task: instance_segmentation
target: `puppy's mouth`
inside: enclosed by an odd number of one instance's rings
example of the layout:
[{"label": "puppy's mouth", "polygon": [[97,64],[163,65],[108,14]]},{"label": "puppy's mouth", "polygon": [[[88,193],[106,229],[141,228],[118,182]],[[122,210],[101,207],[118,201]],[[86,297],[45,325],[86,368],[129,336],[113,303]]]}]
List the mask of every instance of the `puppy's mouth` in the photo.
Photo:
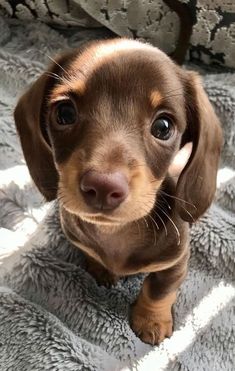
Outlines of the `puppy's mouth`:
[{"label": "puppy's mouth", "polygon": [[85,222],[102,226],[111,226],[115,227],[122,226],[129,223],[134,222],[142,218],[147,216],[151,211],[155,203],[155,196],[150,200],[145,200],[144,196],[136,200],[130,193],[129,197],[122,203],[118,206],[112,209],[101,208],[98,210],[94,208],[88,207],[81,196],[77,198],[78,197],[69,198],[67,199],[65,198],[61,200],[61,204],[64,209],[73,214]]},{"label": "puppy's mouth", "polygon": [[125,221],[120,218],[114,216],[112,211],[106,210],[108,211],[101,212],[85,213],[81,213],[79,214],[80,218],[89,223],[95,224],[110,225],[116,225],[125,224]]},{"label": "puppy's mouth", "polygon": [[148,215],[155,203],[156,191],[156,184],[146,180],[147,177],[141,177],[145,180],[141,187],[140,177],[127,177],[119,171],[111,173],[103,173],[89,170],[79,177],[79,185],[77,185],[77,176],[70,183],[65,176],[59,187],[59,198],[64,208],[69,212],[75,215],[80,219],[88,223],[99,225],[120,226],[136,221]]}]

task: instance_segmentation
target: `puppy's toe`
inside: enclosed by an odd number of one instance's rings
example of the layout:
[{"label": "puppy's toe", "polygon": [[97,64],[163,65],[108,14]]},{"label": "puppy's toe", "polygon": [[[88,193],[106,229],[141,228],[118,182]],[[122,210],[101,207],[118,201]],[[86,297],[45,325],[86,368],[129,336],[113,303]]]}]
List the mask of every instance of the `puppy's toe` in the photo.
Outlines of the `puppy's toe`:
[{"label": "puppy's toe", "polygon": [[166,315],[165,318],[163,316],[159,317],[157,313],[151,313],[140,311],[137,306],[133,306],[131,316],[131,325],[132,329],[136,334],[143,342],[148,343],[152,345],[158,345],[167,337],[171,337],[173,330],[173,321],[171,315]]}]

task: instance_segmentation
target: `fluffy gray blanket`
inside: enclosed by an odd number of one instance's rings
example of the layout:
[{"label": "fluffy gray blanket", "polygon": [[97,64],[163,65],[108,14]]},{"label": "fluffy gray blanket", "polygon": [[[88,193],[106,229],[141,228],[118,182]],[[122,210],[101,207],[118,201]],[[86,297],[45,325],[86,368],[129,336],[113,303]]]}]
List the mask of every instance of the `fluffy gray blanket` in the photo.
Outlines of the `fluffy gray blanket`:
[{"label": "fluffy gray blanket", "polygon": [[[49,205],[43,205],[41,197],[30,180],[15,130],[12,114],[16,100],[26,86],[40,74],[48,62],[48,55],[54,55],[62,49],[78,46],[81,40],[97,37],[96,31],[58,32],[45,25],[34,23],[23,24],[0,18],[0,229],[0,370],[34,371],[41,370],[149,370],[191,370],[234,371],[235,330],[234,305],[235,289],[233,285],[235,265],[235,222],[234,218],[235,204],[234,150],[235,142],[235,74],[205,74],[204,79],[206,88],[222,122],[225,134],[225,146],[218,179],[218,189],[216,201],[204,217],[191,229],[191,240],[192,252],[188,277],[181,288],[175,308],[175,332],[158,347],[152,347],[141,342],[132,331],[128,322],[128,311],[140,288],[143,277],[139,275],[123,279],[116,286],[109,289],[98,286],[93,278],[85,271],[84,258],[80,251],[67,242],[60,229],[56,202]],[[102,30],[97,36],[102,37]]]}]

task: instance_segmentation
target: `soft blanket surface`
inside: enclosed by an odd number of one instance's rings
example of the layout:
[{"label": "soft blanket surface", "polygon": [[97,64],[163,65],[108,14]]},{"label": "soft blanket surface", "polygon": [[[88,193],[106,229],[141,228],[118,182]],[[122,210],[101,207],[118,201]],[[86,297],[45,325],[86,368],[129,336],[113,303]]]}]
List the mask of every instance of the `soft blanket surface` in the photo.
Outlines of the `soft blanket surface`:
[{"label": "soft blanket surface", "polygon": [[180,290],[174,311],[175,329],[173,336],[158,347],[152,347],[141,342],[132,331],[128,323],[129,306],[135,300],[143,279],[142,275],[135,276],[120,280],[116,286],[109,289],[98,285],[86,271],[82,253],[68,242],[61,231],[58,216],[58,206],[55,202],[44,206],[41,197],[31,182],[15,130],[12,113],[16,100],[26,87],[31,82],[42,72],[48,62],[48,56],[53,56],[61,50],[78,46],[82,40],[104,36],[102,31],[88,30],[59,32],[43,24],[33,23],[24,24],[0,18],[0,210],[0,370],[32,371],[43,370],[150,370],[234,371],[235,329],[234,306],[235,289],[234,285],[235,257],[235,171],[235,88],[235,74],[204,74],[205,86],[221,119],[224,131],[225,145],[218,180],[218,190],[216,200],[208,212],[191,230],[191,256],[189,273]]}]

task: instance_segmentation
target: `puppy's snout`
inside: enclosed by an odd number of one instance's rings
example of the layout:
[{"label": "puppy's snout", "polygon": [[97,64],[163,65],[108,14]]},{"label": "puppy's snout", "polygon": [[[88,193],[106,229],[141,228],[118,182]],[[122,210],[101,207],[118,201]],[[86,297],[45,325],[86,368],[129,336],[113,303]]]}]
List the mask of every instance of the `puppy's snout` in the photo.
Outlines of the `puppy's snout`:
[{"label": "puppy's snout", "polygon": [[80,183],[80,189],[83,196],[88,206],[98,210],[111,210],[115,208],[121,204],[125,200],[128,195],[129,191],[128,183],[126,178],[124,174],[120,172],[108,173],[101,173],[91,170],[84,174],[81,178]]}]

